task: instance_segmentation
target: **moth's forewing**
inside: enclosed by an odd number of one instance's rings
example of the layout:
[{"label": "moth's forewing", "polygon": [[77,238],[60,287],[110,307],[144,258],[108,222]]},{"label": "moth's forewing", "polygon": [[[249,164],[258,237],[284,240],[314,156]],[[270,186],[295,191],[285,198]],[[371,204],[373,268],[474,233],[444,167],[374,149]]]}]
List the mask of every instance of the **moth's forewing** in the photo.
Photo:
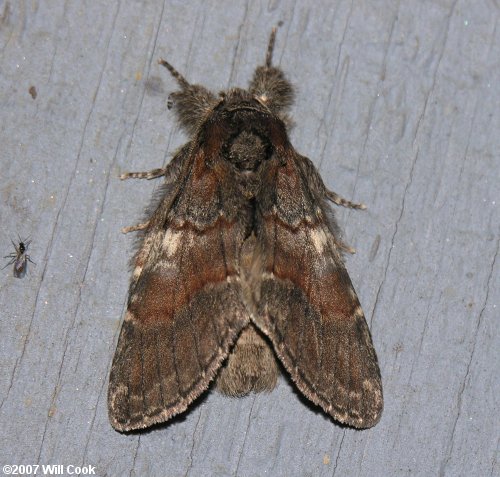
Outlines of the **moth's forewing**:
[{"label": "moth's forewing", "polygon": [[[371,427],[379,421],[383,406],[381,377],[369,330],[356,294],[347,273],[328,220],[321,194],[304,175],[304,168],[300,167],[301,157],[289,148],[283,157],[275,157],[267,164],[258,201],[262,205],[257,216],[257,238],[263,251],[262,279],[260,301],[260,311],[255,322],[271,339],[277,354],[302,393],[340,422],[360,428]],[[281,165],[285,158],[286,165]]]},{"label": "moth's forewing", "polygon": [[120,335],[111,370],[108,400],[111,423],[118,430],[127,431],[162,422],[181,412],[208,387],[240,331],[249,321],[248,313],[241,299],[241,286],[237,271],[239,249],[248,226],[242,219],[238,206],[241,196],[230,193],[223,185],[229,180],[227,163],[218,163],[217,155],[207,156],[205,150],[201,148],[186,159],[189,163],[178,179],[179,186],[161,202],[151,220],[142,245],[136,256],[133,280],[130,288],[128,308]]}]

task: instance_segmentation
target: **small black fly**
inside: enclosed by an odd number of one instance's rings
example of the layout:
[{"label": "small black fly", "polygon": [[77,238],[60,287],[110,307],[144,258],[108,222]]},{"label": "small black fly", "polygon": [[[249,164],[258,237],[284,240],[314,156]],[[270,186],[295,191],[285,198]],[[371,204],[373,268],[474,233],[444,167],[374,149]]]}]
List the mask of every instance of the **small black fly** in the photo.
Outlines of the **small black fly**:
[{"label": "small black fly", "polygon": [[32,240],[22,240],[19,236],[19,244],[17,245],[11,240],[12,244],[16,250],[3,258],[8,258],[11,260],[1,269],[3,269],[10,265],[14,264],[13,273],[14,277],[19,278],[23,278],[26,273],[28,261],[35,264],[31,259],[27,252],[28,247]]}]

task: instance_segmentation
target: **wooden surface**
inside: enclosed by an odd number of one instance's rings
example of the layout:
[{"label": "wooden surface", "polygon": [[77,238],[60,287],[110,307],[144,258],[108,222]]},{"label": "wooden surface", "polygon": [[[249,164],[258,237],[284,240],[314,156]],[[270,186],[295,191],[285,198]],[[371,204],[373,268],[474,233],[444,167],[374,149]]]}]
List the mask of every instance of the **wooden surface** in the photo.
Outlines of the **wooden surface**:
[{"label": "wooden surface", "polygon": [[[98,476],[500,476],[499,290],[500,120],[500,7],[497,0],[372,1],[268,2],[12,0],[0,2],[0,128],[1,252],[11,253],[10,238],[31,235],[30,257],[36,262],[22,281],[13,277],[11,266],[0,273],[0,464],[53,464],[94,465]],[[297,87],[292,143],[317,164],[327,184],[343,196],[367,203],[367,212],[337,210],[338,219],[356,252],[346,263],[370,324],[383,375],[386,408],[379,425],[366,431],[341,427],[301,399],[284,377],[275,392],[231,400],[212,391],[193,409],[169,425],[138,434],[120,435],[107,422],[106,394],[109,369],[126,300],[133,236],[120,234],[120,227],[136,223],[159,182],[118,181],[121,171],[160,168],[185,139],[166,106],[167,95],[176,85],[156,61],[164,56],[191,80],[218,91],[232,85],[246,86],[255,66],[263,62],[269,31],[280,19],[285,23],[278,33],[275,60]],[[36,100],[28,91],[36,86]]]}]

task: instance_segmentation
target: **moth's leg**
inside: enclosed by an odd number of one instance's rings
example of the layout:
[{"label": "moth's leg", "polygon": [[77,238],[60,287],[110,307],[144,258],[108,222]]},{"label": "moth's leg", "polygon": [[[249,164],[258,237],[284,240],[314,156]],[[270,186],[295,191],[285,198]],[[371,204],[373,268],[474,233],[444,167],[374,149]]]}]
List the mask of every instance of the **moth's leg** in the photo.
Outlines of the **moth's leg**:
[{"label": "moth's leg", "polygon": [[349,208],[357,209],[361,209],[362,210],[366,209],[366,205],[362,203],[355,203],[345,199],[336,193],[327,189],[325,189],[325,191],[326,197],[337,205]]},{"label": "moth's leg", "polygon": [[334,242],[337,248],[338,248],[342,251],[347,253],[354,254],[356,253],[356,249],[355,249],[352,247],[351,247],[339,239],[335,237],[334,240]]},{"label": "moth's leg", "polygon": [[132,178],[145,179],[154,179],[163,176],[166,183],[171,183],[176,180],[182,168],[184,162],[187,157],[189,157],[190,146],[189,143],[187,145],[178,150],[170,162],[163,168],[159,168],[144,172],[128,172],[120,175],[120,179],[124,180]]},{"label": "moth's leg", "polygon": [[327,188],[324,183],[316,168],[310,159],[306,157],[297,155],[296,158],[302,166],[310,188],[320,197],[325,197],[337,205],[355,209],[366,209],[366,205],[361,203],[355,203],[345,199],[336,193],[328,189]]},{"label": "moth's leg", "polygon": [[151,179],[160,177],[165,175],[168,168],[168,166],[164,168],[159,168],[144,172],[130,172],[124,173],[120,175],[120,180],[124,180],[132,178],[141,179]]},{"label": "moth's leg", "polygon": [[125,234],[128,233],[137,231],[144,230],[148,227],[150,222],[148,221],[143,223],[142,223],[134,225],[134,226],[123,227],[121,230],[121,232]]},{"label": "moth's leg", "polygon": [[286,110],[292,104],[294,95],[293,87],[290,82],[286,79],[283,72],[278,68],[272,66],[272,58],[275,42],[277,27],[274,27],[271,33],[267,50],[265,64],[256,68],[249,90],[259,101],[271,109],[276,114]]},{"label": "moth's leg", "polygon": [[198,126],[216,105],[218,101],[214,94],[209,91],[201,85],[192,85],[167,61],[160,59],[158,63],[167,68],[179,85],[181,90],[170,94],[168,100],[168,109],[173,108],[177,115],[181,126],[185,128],[189,134],[194,134]]}]

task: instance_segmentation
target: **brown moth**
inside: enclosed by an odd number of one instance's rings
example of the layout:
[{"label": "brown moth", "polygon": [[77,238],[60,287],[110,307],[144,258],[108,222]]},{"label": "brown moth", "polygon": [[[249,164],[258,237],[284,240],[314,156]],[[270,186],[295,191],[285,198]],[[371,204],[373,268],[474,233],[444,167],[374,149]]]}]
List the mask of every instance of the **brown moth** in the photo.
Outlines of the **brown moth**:
[{"label": "brown moth", "polygon": [[312,161],[296,152],[288,139],[286,111],[293,101],[293,89],[281,70],[271,65],[276,32],[274,28],[270,38],[265,64],[257,68],[248,90],[236,88],[214,95],[202,86],[191,84],[166,61],[160,60],[181,87],[168,99],[191,138],[164,169],[122,174],[121,179],[164,177],[168,186],[148,221],[123,231],[143,231],[142,242],[135,257],[127,308],[111,370],[108,398],[110,422],[118,431],[128,431],[161,423],[182,412],[215,380],[218,390],[232,397],[274,389],[279,373],[278,358],[299,390],[310,400],[339,422],[359,428],[371,427],[379,421],[383,405],[381,377],[368,326],[343,262],[342,251],[354,251],[343,243],[326,201],[360,210],[366,207],[348,201],[326,188]]}]

